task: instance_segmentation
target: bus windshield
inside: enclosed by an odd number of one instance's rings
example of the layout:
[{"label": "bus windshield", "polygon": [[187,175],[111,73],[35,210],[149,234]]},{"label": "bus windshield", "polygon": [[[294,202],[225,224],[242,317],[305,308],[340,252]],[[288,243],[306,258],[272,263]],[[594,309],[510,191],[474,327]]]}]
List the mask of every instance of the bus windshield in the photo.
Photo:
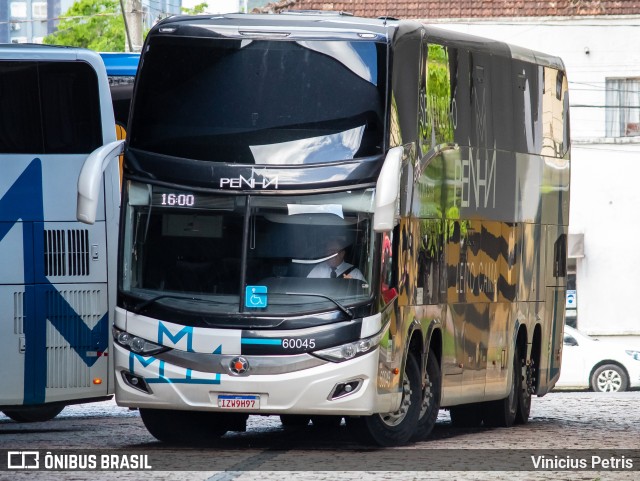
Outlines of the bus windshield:
[{"label": "bus windshield", "polygon": [[133,308],[157,303],[165,308],[202,314],[226,314],[239,313],[265,315],[296,314],[340,309],[369,299],[371,291],[373,233],[371,227],[373,190],[299,196],[235,196],[181,192],[161,187],[129,182],[125,219],[122,292],[133,298]]},{"label": "bus windshield", "polygon": [[313,41],[185,38],[155,37],[149,43],[139,75],[130,140],[130,148],[177,157],[224,163],[295,165],[341,161],[383,153],[386,61],[386,45],[367,41]]}]

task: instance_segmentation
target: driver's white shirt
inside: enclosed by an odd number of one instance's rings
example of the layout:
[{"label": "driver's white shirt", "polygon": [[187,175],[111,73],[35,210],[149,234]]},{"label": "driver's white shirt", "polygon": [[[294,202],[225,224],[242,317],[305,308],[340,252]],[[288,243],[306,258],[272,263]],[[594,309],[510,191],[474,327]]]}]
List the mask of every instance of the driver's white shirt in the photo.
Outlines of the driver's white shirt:
[{"label": "driver's white shirt", "polygon": [[[311,270],[307,276],[309,278],[331,278],[331,267],[325,262],[322,263],[317,265]],[[352,265],[343,261],[339,266],[336,267],[336,277],[339,277],[350,268],[352,267]],[[359,269],[354,268],[347,274],[352,278],[362,280],[364,281],[365,279],[363,275]]]}]

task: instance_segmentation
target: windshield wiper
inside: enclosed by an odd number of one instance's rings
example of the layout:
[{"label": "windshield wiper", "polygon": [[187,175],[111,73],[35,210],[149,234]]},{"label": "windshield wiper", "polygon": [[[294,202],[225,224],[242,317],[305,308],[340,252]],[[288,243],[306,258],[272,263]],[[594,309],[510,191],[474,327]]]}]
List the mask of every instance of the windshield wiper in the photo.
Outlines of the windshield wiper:
[{"label": "windshield wiper", "polygon": [[334,303],[339,309],[341,311],[349,317],[349,319],[353,319],[354,315],[352,311],[344,306],[339,302],[335,299],[329,296],[323,294],[315,293],[293,292],[269,292],[269,295],[286,295],[305,296],[318,297],[327,299]]},{"label": "windshield wiper", "polygon": [[187,300],[205,302],[217,302],[207,299],[200,298],[188,296],[183,296],[167,294],[162,294],[143,301],[135,305],[131,310],[133,313],[137,314],[141,312],[144,308],[153,303],[161,299],[167,298],[172,299]]}]

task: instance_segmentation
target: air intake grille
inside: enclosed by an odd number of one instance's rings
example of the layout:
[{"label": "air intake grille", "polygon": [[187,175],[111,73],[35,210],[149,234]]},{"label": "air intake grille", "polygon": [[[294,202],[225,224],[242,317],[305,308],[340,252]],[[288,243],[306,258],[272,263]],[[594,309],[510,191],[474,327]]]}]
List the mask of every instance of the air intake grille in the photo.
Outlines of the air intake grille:
[{"label": "air intake grille", "polygon": [[24,322],[25,318],[24,307],[24,292],[14,292],[14,333],[19,335],[24,334]]},{"label": "air intake grille", "polygon": [[88,230],[82,229],[75,230],[44,230],[44,264],[45,276],[51,277],[68,276],[89,276],[89,249]]},{"label": "air intake grille", "polygon": [[[91,386],[91,370],[74,351],[83,352],[94,350],[95,346],[90,330],[93,329],[102,316],[100,299],[103,295],[100,290],[64,290],[57,292],[46,292],[46,318],[52,322],[47,322],[46,337],[47,361],[47,388],[78,388]],[[74,342],[75,351],[69,344],[60,331],[66,332]],[[74,308],[81,320],[74,314],[70,316],[66,303]]]}]

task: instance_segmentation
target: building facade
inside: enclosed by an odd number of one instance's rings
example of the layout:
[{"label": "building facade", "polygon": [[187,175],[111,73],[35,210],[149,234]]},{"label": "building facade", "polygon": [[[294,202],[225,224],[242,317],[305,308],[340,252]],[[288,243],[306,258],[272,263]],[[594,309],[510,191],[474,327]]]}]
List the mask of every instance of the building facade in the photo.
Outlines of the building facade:
[{"label": "building facade", "polygon": [[283,0],[258,9],[264,12],[300,9],[346,11],[358,16],[373,17],[384,16],[416,19],[441,27],[490,38],[559,56],[564,60],[567,69],[570,89],[572,152],[572,194],[570,216],[569,263],[572,274],[572,284],[567,298],[568,322],[588,334],[615,339],[632,337],[640,344],[640,312],[632,302],[640,285],[635,273],[640,271],[640,249],[636,249],[633,239],[640,234],[640,192],[634,180],[640,177],[640,34],[640,1],[598,0],[512,1],[496,0],[470,1],[427,0],[417,1],[344,0],[335,2],[318,0]]},{"label": "building facade", "polygon": [[0,3],[0,43],[42,43],[43,38],[54,31],[57,26],[57,19],[63,10],[63,4],[70,5],[70,0],[6,0]]},{"label": "building facade", "polygon": [[[75,0],[0,0],[0,43],[42,43],[42,39],[55,31],[59,23],[60,16],[65,14],[73,4]],[[142,4],[142,16],[144,24],[144,28],[148,29],[155,24],[158,20],[181,12],[182,0],[145,0]],[[237,4],[239,0],[230,0]],[[129,0],[125,0],[126,5]]]}]

